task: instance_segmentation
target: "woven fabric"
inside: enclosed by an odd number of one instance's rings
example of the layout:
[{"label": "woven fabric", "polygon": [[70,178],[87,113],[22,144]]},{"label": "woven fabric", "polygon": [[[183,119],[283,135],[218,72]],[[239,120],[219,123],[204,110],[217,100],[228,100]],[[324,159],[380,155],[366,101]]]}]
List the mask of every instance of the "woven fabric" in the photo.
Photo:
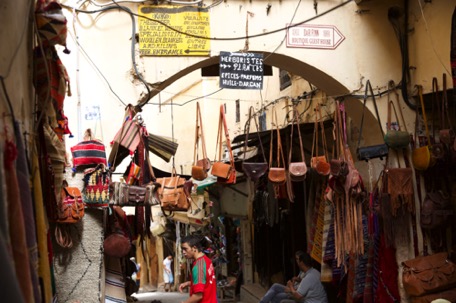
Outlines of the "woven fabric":
[{"label": "woven fabric", "polygon": [[104,144],[98,141],[94,140],[90,140],[86,141],[83,141],[74,146],[70,148],[72,153],[73,159],[73,167],[77,168],[81,166],[95,166],[99,164],[107,165],[105,148]]},{"label": "woven fabric", "polygon": [[325,200],[325,195],[321,195],[320,198],[316,222],[315,233],[313,239],[313,244],[311,253],[311,257],[316,261],[321,264],[322,262],[322,253],[323,237],[324,221],[326,201]]},{"label": "woven fabric", "polygon": [[39,0],[36,7],[35,18],[39,35],[42,40],[43,44],[50,45],[54,45],[58,44],[66,46],[67,30],[67,20],[64,14],[63,14],[61,5],[56,1],[49,1]]},{"label": "woven fabric", "polygon": [[131,120],[126,120],[121,128],[117,133],[114,138],[114,142],[118,143],[129,150],[132,154],[134,152],[138,146],[140,142],[140,128],[137,123]]},{"label": "woven fabric", "polygon": [[110,177],[108,171],[105,170],[105,166],[99,166],[101,167],[88,169],[84,171],[84,187],[82,193],[83,197],[83,201],[87,207],[107,207],[109,203],[109,189]]}]

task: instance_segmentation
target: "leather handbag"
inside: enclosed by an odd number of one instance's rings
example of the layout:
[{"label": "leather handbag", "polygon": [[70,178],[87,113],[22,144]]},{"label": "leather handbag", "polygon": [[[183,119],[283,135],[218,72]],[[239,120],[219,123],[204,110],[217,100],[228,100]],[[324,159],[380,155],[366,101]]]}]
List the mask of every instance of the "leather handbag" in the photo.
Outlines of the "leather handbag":
[{"label": "leather handbag", "polygon": [[[298,120],[299,114],[295,107],[293,111],[294,115],[293,120],[291,124],[290,141],[289,155],[288,160],[289,165],[288,168],[290,180],[297,182],[304,181],[306,177],[307,169],[301,135],[299,122]],[[293,135],[293,131],[295,124],[298,131],[298,137],[300,145],[300,150],[301,162],[292,162],[292,144],[294,139]]]},{"label": "leather handbag", "polygon": [[84,170],[84,178],[83,176],[84,187],[82,193],[83,201],[87,207],[107,207],[109,204],[109,194],[110,174],[105,165],[99,164],[97,167]]},{"label": "leather handbag", "polygon": [[[400,149],[407,148],[410,143],[410,135],[407,130],[401,130],[401,129],[396,109],[391,99],[388,104],[387,127],[387,131],[384,137],[384,140],[388,147],[394,149]],[[393,108],[397,123],[397,127],[393,127],[391,120],[391,110]],[[406,127],[404,121],[402,126]],[[401,108],[399,105],[399,109],[401,112]]]},{"label": "leather handbag", "polygon": [[456,266],[449,258],[448,253],[444,252],[423,256],[402,262],[403,270],[402,278],[404,289],[409,296],[421,296],[456,287]]},{"label": "leather handbag", "polygon": [[346,159],[344,147],[342,143],[343,139],[342,138],[343,129],[341,120],[340,107],[339,101],[336,101],[336,108],[334,118],[334,125],[333,136],[334,142],[333,153],[335,152],[338,154],[333,156],[329,163],[330,165],[330,174],[334,177],[339,178],[342,182],[349,173],[349,167]]},{"label": "leather handbag", "polygon": [[[210,161],[207,157],[204,137],[203,126],[199,102],[197,102],[196,116],[195,133],[194,158],[191,174],[192,178],[196,180],[201,181],[207,178],[208,174],[206,173],[210,170],[211,164],[210,166]],[[200,140],[201,141],[201,145],[203,159],[198,159],[198,149]]]},{"label": "leather handbag", "polygon": [[67,182],[64,180],[61,192],[61,199],[59,203],[58,212],[57,223],[76,223],[82,219],[84,215],[84,204],[82,200],[82,196],[79,188],[75,187],[69,187]]},{"label": "leather handbag", "polygon": [[[244,173],[251,181],[255,182],[259,180],[259,178],[263,176],[268,170],[269,166],[266,159],[263,146],[259,132],[258,124],[254,114],[254,109],[252,105],[249,109],[249,117],[246,126],[246,134],[244,146],[244,158],[242,164],[242,169]],[[263,162],[246,162],[245,157],[249,141],[249,135],[250,125],[252,118],[255,123],[256,128],[256,132],[258,136],[258,141],[257,145],[260,147],[263,159]]]},{"label": "leather handbag", "polygon": [[440,191],[431,192],[427,193],[422,204],[420,215],[420,224],[423,229],[432,229],[444,226],[448,223],[449,218],[453,215],[453,211],[451,206],[450,197],[448,194],[440,190]]},{"label": "leather handbag", "polygon": [[[319,174],[325,176],[329,175],[330,171],[330,165],[328,161],[327,149],[325,133],[319,105],[317,105],[315,109],[315,117],[314,128],[312,149],[311,160],[311,167]],[[324,155],[319,155],[319,128],[321,128],[321,135],[323,150]],[[316,155],[314,157],[314,150]]]},{"label": "leather handbag", "polygon": [[[452,150],[456,145],[455,137],[456,137],[455,133],[453,129],[450,116],[450,112],[448,106],[448,99],[447,90],[446,75],[447,74],[443,73],[443,94],[442,103],[441,110],[442,108],[440,120],[441,122],[441,126],[439,132],[439,141],[447,145]],[[445,123],[448,122],[448,125]]]},{"label": "leather handbag", "polygon": [[[131,241],[128,235],[125,231],[126,230],[128,231],[129,226],[122,226],[119,220],[118,216],[119,216],[118,212],[124,213],[122,210],[117,210],[113,209],[111,217],[108,221],[110,232],[105,238],[103,242],[103,250],[106,255],[117,258],[122,258],[129,254],[131,247]],[[126,220],[123,222],[127,222]]]},{"label": "leather handbag", "polygon": [[[236,173],[234,163],[234,158],[231,146],[231,142],[230,139],[224,111],[224,107],[222,104],[220,107],[219,125],[218,130],[216,150],[216,155],[218,149],[218,157],[213,157],[219,160],[214,163],[212,167],[211,174],[217,177],[217,182],[223,184],[236,184]],[[229,163],[226,163],[221,160],[222,156],[222,143],[223,139],[222,136],[223,132],[225,134],[226,146],[228,151],[229,159]]]},{"label": "leather handbag", "polygon": [[171,177],[157,178],[156,183],[160,185],[157,190],[158,196],[162,210],[173,211],[187,211],[190,206],[189,200],[184,190],[184,186],[186,179],[181,177],[175,173],[174,167],[173,169]]},{"label": "leather handbag", "polygon": [[374,93],[373,92],[370,80],[367,80],[366,85],[364,96],[363,109],[362,113],[360,129],[357,150],[357,156],[358,160],[363,160],[367,161],[371,159],[378,158],[382,159],[387,156],[388,152],[388,146],[386,143],[368,146],[360,146],[361,142],[363,126],[364,119],[366,108],[366,104],[369,97],[368,94],[369,92],[371,97],[374,104],[375,112],[378,124],[383,138],[385,136],[382,128]]},{"label": "leather handbag", "polygon": [[[427,142],[425,146],[421,146],[412,150],[412,162],[415,169],[422,171],[427,170],[430,165],[431,167],[431,154],[429,145],[431,141],[430,140],[430,136],[427,121],[426,110],[425,112],[424,102],[422,94],[422,87],[418,85],[418,92],[421,105],[422,112],[426,134]],[[417,130],[418,126],[418,110],[417,112],[415,132],[415,146],[418,142]]]},{"label": "leather handbag", "polygon": [[156,205],[161,204],[157,194],[158,184],[151,183],[141,186],[133,185],[129,185],[123,182],[111,182],[109,186],[109,205],[127,206],[150,205]]},{"label": "leather handbag", "polygon": [[287,180],[287,173],[286,173],[284,157],[282,147],[280,132],[277,121],[277,115],[274,110],[274,115],[272,121],[273,125],[275,116],[275,131],[277,135],[276,166],[273,166],[273,147],[274,127],[271,128],[270,153],[269,151],[269,166],[268,179],[272,184],[278,185],[285,184]]}]

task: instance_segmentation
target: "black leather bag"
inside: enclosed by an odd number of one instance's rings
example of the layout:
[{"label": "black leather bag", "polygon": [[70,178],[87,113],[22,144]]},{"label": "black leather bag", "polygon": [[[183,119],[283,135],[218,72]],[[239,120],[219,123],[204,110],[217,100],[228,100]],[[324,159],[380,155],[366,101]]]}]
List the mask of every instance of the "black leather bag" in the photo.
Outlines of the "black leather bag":
[{"label": "black leather bag", "polygon": [[367,161],[371,159],[379,158],[382,159],[388,155],[388,146],[384,143],[376,145],[362,147],[360,146],[362,135],[364,116],[366,108],[366,103],[369,97],[367,92],[370,92],[370,96],[372,99],[374,104],[375,112],[379,127],[382,135],[381,137],[384,138],[384,133],[381,124],[381,122],[374,94],[369,79],[366,83],[366,87],[364,97],[364,102],[360,129],[358,142],[358,146],[356,151],[358,160],[363,160]]}]

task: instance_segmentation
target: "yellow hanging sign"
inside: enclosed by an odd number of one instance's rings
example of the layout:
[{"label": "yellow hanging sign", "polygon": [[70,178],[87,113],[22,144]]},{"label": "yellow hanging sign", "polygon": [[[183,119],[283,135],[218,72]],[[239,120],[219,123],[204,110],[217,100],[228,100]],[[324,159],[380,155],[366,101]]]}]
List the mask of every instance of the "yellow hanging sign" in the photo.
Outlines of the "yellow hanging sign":
[{"label": "yellow hanging sign", "polygon": [[[139,40],[140,54],[146,56],[210,56],[210,40],[197,37],[210,37],[210,22],[208,9],[194,6],[160,6],[140,5],[138,14],[143,17],[139,17]],[[181,34],[186,33],[191,35]]]}]

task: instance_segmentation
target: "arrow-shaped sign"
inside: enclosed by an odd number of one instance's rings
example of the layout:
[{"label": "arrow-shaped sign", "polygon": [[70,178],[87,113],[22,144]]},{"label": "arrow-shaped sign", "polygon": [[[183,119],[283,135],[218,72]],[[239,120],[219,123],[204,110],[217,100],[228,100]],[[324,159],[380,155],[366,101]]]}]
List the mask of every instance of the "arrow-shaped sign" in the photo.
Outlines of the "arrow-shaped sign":
[{"label": "arrow-shaped sign", "polygon": [[287,47],[309,48],[322,49],[335,49],[345,38],[341,33],[335,26],[331,25],[300,25],[298,26],[290,27],[287,31]]},{"label": "arrow-shaped sign", "polygon": [[194,50],[186,49],[184,52],[188,54],[191,53],[205,53],[209,54],[210,52],[210,50]]}]

